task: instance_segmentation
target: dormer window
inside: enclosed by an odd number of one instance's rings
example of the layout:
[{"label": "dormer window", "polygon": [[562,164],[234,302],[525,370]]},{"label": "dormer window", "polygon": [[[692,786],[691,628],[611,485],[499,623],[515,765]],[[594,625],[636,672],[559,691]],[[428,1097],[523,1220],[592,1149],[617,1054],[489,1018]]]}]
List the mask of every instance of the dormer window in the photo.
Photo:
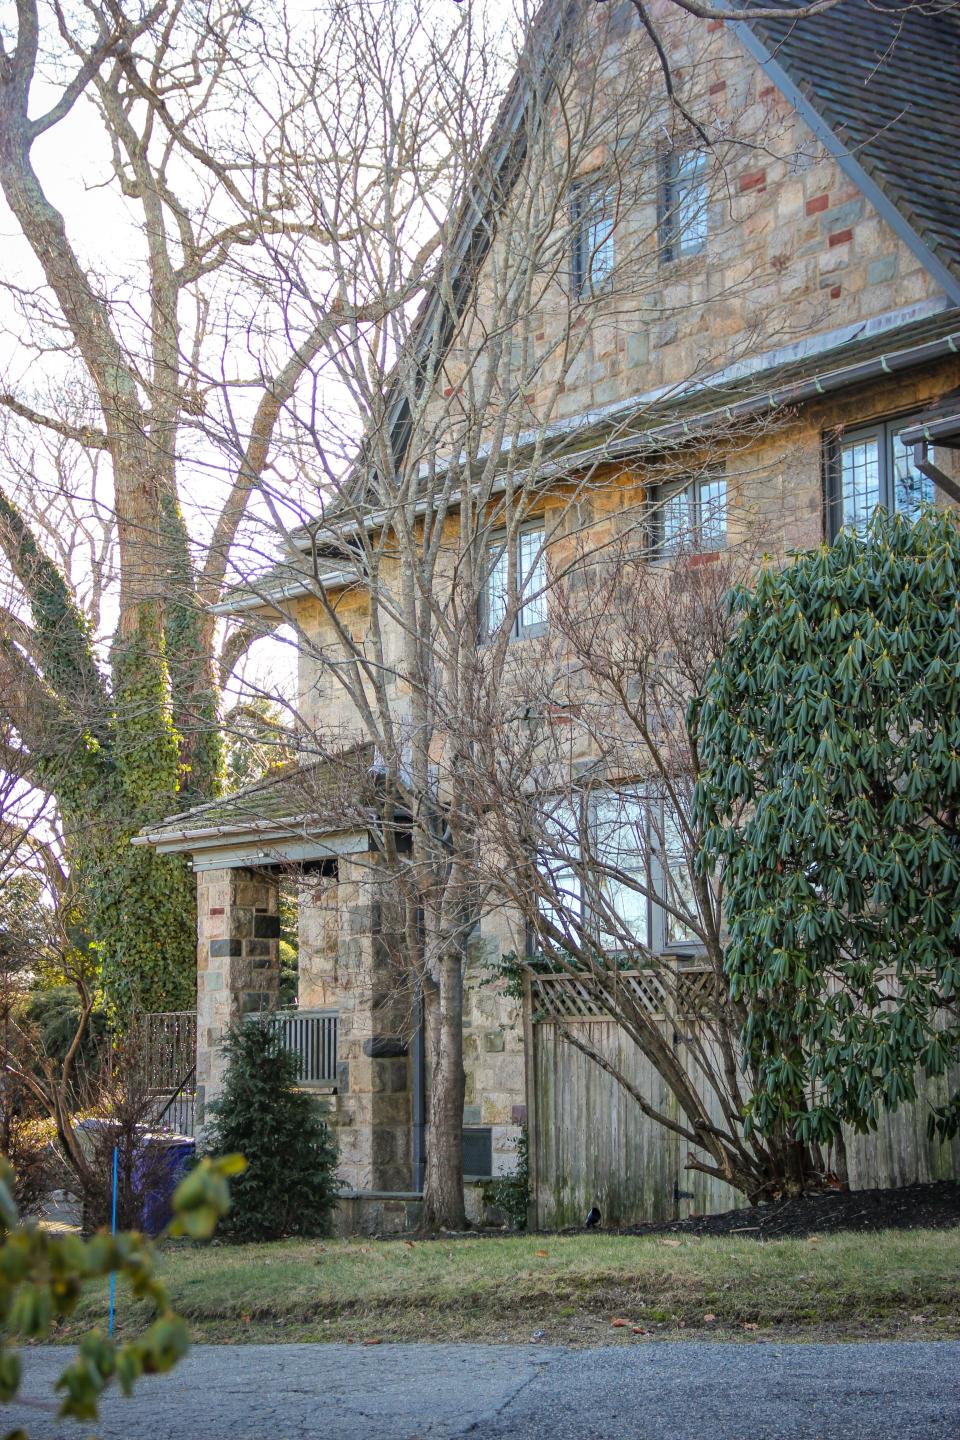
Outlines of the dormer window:
[{"label": "dormer window", "polygon": [[660,245],[662,258],[665,262],[674,261],[703,250],[708,231],[708,206],[707,155],[702,151],[689,149],[672,152],[662,158],[660,184]]},{"label": "dormer window", "polygon": [[574,186],[571,206],[572,244],[571,268],[573,293],[577,297],[588,297],[600,291],[610,282],[615,262],[614,237],[614,198],[609,188],[601,182],[583,181]]}]

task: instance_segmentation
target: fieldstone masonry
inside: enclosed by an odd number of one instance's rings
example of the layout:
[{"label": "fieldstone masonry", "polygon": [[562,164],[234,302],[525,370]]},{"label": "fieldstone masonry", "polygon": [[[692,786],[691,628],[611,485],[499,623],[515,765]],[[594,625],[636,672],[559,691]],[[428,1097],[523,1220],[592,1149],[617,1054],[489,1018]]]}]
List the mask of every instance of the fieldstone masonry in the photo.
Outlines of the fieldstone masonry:
[{"label": "fieldstone masonry", "polygon": [[[338,1093],[325,1099],[330,1123],[338,1130],[341,1184],[348,1191],[409,1191],[412,1170],[410,1067],[412,1017],[407,988],[385,944],[376,875],[369,857],[341,860],[337,876],[305,874],[300,890],[301,971],[300,1008],[332,1008],[338,1011]],[[223,1077],[222,1041],[231,1024],[243,1015],[264,1011],[276,1006],[279,975],[279,872],[224,869],[198,875],[198,1008],[197,1079],[200,1107],[218,1096]]]},{"label": "fieldstone masonry", "polygon": [[341,1182],[350,1191],[408,1191],[411,1181],[410,1008],[402,982],[384,946],[376,869],[371,856],[340,860],[336,889],[310,887],[301,892],[300,925],[300,1005],[329,1004],[338,1008],[338,1090],[330,1121],[338,1128]]},{"label": "fieldstone masonry", "polygon": [[229,1027],[241,1016],[275,1007],[279,982],[279,890],[276,876],[239,868],[200,872],[198,883],[197,1097],[201,1126],[204,1105],[220,1092],[224,1067],[222,1042]]}]

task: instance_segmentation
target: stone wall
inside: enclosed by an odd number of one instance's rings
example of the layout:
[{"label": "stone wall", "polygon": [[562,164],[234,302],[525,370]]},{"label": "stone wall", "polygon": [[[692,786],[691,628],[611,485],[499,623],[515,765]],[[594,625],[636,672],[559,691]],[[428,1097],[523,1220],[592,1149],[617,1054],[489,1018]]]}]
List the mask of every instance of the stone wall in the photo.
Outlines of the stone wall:
[{"label": "stone wall", "polygon": [[376,861],[370,856],[340,860],[336,879],[305,877],[300,889],[300,1007],[334,1007],[338,1012],[338,1086],[329,1114],[340,1148],[339,1178],[343,1187],[351,1191],[408,1191],[412,1180],[410,1046],[413,1025],[406,978],[398,972],[383,944]]},{"label": "stone wall", "polygon": [[[513,314],[518,360],[513,382],[523,390],[523,428],[567,420],[618,402],[689,385],[736,361],[908,307],[935,302],[941,291],[922,263],[862,194],[737,39],[723,24],[700,24],[665,0],[652,1],[683,101],[719,142],[708,155],[707,240],[698,252],[676,259],[664,258],[659,222],[660,156],[672,144],[690,144],[676,133],[676,112],[641,93],[644,72],[662,95],[662,78],[651,64],[649,42],[636,25],[611,48],[583,102],[597,111],[623,109],[633,86],[635,119],[618,121],[607,140],[597,120],[598,141],[573,162],[582,175],[609,173],[620,197],[614,235],[615,268],[602,293],[587,305],[571,293],[570,268],[545,249],[540,299],[531,314]],[[459,397],[478,362],[498,287],[510,249],[520,249],[526,221],[508,214],[493,252],[480,271],[478,315],[467,314],[427,413],[438,431],[457,425]],[[568,202],[557,203],[556,243],[569,248]],[[515,214],[525,218],[531,189],[520,181]],[[566,124],[555,125],[558,142],[569,133]],[[571,94],[565,104],[575,113],[579,97]]]},{"label": "stone wall", "polygon": [[526,1120],[526,1076],[521,1002],[507,994],[504,982],[493,980],[494,969],[504,953],[523,953],[524,943],[522,933],[514,932],[501,914],[483,917],[480,937],[471,944],[465,980],[464,1024],[464,1060],[466,1075],[464,1126],[490,1127],[492,1134],[492,1169],[494,1177],[511,1173],[517,1167],[516,1144]]}]

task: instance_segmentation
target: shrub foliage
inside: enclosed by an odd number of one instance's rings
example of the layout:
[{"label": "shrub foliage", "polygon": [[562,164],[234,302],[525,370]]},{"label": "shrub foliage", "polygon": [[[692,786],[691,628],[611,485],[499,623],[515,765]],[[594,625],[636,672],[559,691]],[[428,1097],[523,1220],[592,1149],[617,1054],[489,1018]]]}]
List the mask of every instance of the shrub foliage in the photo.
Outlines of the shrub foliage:
[{"label": "shrub foliage", "polygon": [[239,1240],[270,1240],[285,1236],[324,1233],[336,1198],[336,1148],[312,1096],[298,1089],[296,1057],[284,1046],[278,1028],[267,1017],[260,1023],[248,1021],[237,1024],[225,1042],[227,1066],[221,1098],[211,1106],[215,1120],[208,1133],[207,1148],[214,1153],[243,1153],[248,1167],[232,1188],[232,1210],[221,1230]]},{"label": "shrub foliage", "polygon": [[[960,967],[960,523],[955,515],[927,510],[915,524],[878,512],[864,537],[848,531],[834,544],[763,570],[753,589],[739,587],[731,596],[740,624],[722,659],[712,669],[700,716],[703,766],[696,799],[705,829],[704,864],[723,866],[729,939],[725,962],[732,992],[747,1002],[746,1050],[759,1078],[750,1118],[764,1131],[785,1120],[799,1137],[829,1141],[845,1121],[862,1130],[874,1128],[882,1112],[916,1096],[918,1075],[941,1076],[960,1053],[956,1008]],[[956,1098],[933,1111],[930,1125],[945,1134],[957,1128],[960,1112]]]},{"label": "shrub foliage", "polygon": [[[15,1342],[47,1341],[55,1324],[73,1313],[86,1286],[105,1279],[113,1270],[128,1279],[133,1297],[149,1303],[155,1317],[139,1337],[122,1344],[95,1329],[81,1339],[76,1357],[67,1363],[54,1388],[62,1395],[58,1415],[80,1421],[96,1421],[102,1393],[114,1383],[128,1396],[140,1375],[162,1373],[172,1368],[190,1346],[187,1324],[172,1311],[165,1288],[156,1276],[152,1249],[139,1233],[99,1234],[87,1241],[71,1234],[57,1235],[21,1221],[14,1198],[15,1177],[9,1164],[0,1160],[0,1405],[17,1399],[22,1370]],[[202,1163],[178,1187],[173,1198],[174,1218],[165,1235],[207,1239],[229,1207],[228,1178],[242,1171],[243,1159],[236,1155]],[[24,1431],[15,1429],[6,1440],[28,1440]]]}]

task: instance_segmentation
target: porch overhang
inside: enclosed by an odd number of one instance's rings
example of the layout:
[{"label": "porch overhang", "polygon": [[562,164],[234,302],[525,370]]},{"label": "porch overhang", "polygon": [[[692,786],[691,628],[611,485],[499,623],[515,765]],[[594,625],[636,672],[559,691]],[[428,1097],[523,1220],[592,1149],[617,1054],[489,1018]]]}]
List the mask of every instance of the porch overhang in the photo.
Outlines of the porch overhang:
[{"label": "porch overhang", "polygon": [[[371,832],[359,819],[376,793],[376,775],[371,746],[359,746],[334,758],[309,764],[285,766],[240,791],[210,801],[145,827],[131,842],[135,846],[152,848],[160,855],[191,855],[194,871],[322,862],[371,851]],[[345,810],[350,818],[338,823]]]},{"label": "porch overhang", "polygon": [[308,823],[296,829],[277,826],[255,825],[239,831],[220,826],[172,831],[167,826],[155,832],[146,829],[131,840],[132,845],[153,847],[159,854],[186,854],[191,856],[194,871],[227,868],[240,868],[335,859],[368,852],[371,847],[368,832],[358,830],[328,831],[312,834]]}]

